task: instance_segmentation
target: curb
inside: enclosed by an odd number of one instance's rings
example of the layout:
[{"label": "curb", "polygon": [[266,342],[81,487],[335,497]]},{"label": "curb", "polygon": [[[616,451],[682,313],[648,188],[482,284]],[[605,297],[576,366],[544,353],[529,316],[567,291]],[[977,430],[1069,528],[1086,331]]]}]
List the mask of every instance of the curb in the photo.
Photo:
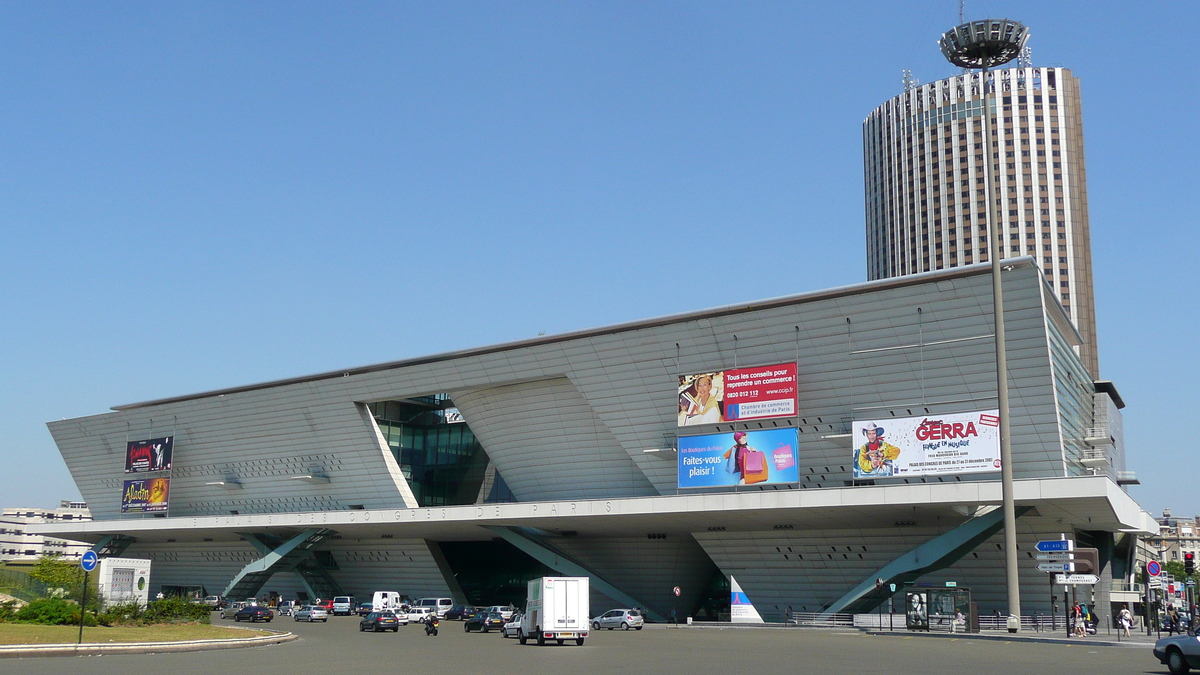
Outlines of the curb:
[{"label": "curb", "polygon": [[70,656],[91,656],[125,654],[151,654],[204,651],[222,649],[234,649],[279,644],[296,640],[298,636],[294,633],[273,631],[275,635],[260,636],[243,638],[199,640],[164,642],[114,643],[57,644],[33,645],[0,645],[0,658],[16,658]]},{"label": "curb", "polygon": [[1031,643],[1131,648],[1153,648],[1154,643],[1131,641],[1093,640],[1088,638],[1017,637],[1006,635],[993,635],[974,633],[928,633],[916,631],[912,632],[902,632],[867,630],[865,634],[875,636],[894,636],[970,640],[1002,641],[1016,643]]}]

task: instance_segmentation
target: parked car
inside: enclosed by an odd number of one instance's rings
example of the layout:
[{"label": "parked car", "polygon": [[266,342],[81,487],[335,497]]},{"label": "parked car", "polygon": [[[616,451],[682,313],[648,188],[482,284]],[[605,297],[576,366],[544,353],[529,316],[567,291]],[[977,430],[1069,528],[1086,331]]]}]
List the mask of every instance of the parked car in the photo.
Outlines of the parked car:
[{"label": "parked car", "polygon": [[368,602],[360,604],[357,609],[357,614],[361,617],[371,613],[372,609],[372,603]]},{"label": "parked car", "polygon": [[462,613],[462,620],[467,621],[477,617],[478,616],[486,613],[486,608],[478,607],[469,607]]},{"label": "parked car", "polygon": [[1195,631],[1189,631],[1188,633],[1159,639],[1153,649],[1153,655],[1163,664],[1167,665],[1169,671],[1174,675],[1181,675],[1188,672],[1192,668],[1200,668],[1200,638]]},{"label": "parked car", "polygon": [[521,626],[522,614],[518,613],[514,613],[510,619],[505,623],[502,629],[502,635],[506,638],[513,638],[518,637]]},{"label": "parked car", "polygon": [[592,629],[597,630],[604,628],[611,630],[619,627],[623,630],[635,629],[640,631],[644,624],[644,619],[639,611],[629,609],[614,609],[592,619]]},{"label": "parked car", "polygon": [[472,618],[464,622],[464,629],[466,633],[475,630],[486,633],[492,630],[502,630],[504,626],[505,622],[503,618],[499,612],[484,613],[482,612],[477,614]]},{"label": "parked car", "polygon": [[[373,632],[379,632],[385,630],[391,630],[397,633],[402,621],[392,611],[383,611],[381,612],[371,612],[360,621],[359,630],[362,632],[370,629]],[[407,624],[406,617],[403,624]]]},{"label": "parked car", "polygon": [[269,623],[275,615],[269,607],[257,605],[252,605],[243,607],[233,614],[233,619],[237,622],[248,620],[252,622],[256,622],[262,620]]},{"label": "parked car", "polygon": [[299,608],[297,601],[288,600],[280,602],[277,608],[277,613],[281,616],[292,616]]},{"label": "parked car", "polygon": [[468,605],[455,605],[447,610],[443,618],[447,620],[464,620],[466,614],[475,612],[475,607]]},{"label": "parked car", "polygon": [[515,612],[515,607],[509,605],[507,606],[492,606],[485,609],[489,613],[499,613],[505,621],[509,620]]},{"label": "parked car", "polygon": [[329,614],[324,607],[317,605],[308,605],[302,607],[294,612],[293,617],[295,621],[304,621],[311,622],[316,621],[327,622]]},{"label": "parked car", "polygon": [[206,596],[203,601],[203,604],[209,605],[211,607],[215,608],[219,608],[221,604],[221,596],[211,595],[213,596]]},{"label": "parked car", "polygon": [[245,602],[239,601],[228,604],[225,608],[221,610],[220,618],[225,619],[232,618],[236,612],[247,606]]},{"label": "parked car", "polygon": [[318,606],[324,608],[328,614],[333,614],[333,607],[334,603],[332,599],[317,599],[317,601],[313,603],[313,606]]},{"label": "parked car", "polygon": [[418,623],[424,620],[433,610],[429,607],[412,607],[407,614],[407,618],[410,623]]}]

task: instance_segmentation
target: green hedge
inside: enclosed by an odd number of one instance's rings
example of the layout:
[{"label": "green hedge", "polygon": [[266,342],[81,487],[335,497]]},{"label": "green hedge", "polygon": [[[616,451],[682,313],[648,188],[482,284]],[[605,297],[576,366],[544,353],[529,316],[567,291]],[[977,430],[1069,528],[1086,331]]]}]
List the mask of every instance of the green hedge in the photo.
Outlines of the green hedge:
[{"label": "green hedge", "polygon": [[[197,604],[176,598],[151,601],[145,609],[135,603],[111,606],[99,612],[95,611],[89,601],[89,611],[84,617],[85,626],[144,625],[166,623],[210,623],[210,608],[206,605]],[[60,598],[40,598],[17,610],[12,602],[0,604],[0,622],[16,622],[49,625],[78,625],[80,618],[80,609],[78,605]]]}]

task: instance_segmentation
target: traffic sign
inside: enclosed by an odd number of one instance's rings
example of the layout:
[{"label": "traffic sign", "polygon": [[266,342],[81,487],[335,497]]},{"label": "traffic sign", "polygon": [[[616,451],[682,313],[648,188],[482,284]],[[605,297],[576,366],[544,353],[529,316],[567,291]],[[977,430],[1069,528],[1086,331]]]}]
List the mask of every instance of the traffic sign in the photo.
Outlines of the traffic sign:
[{"label": "traffic sign", "polygon": [[1152,577],[1156,577],[1160,575],[1162,571],[1160,563],[1152,560],[1147,563],[1146,568],[1147,574]]},{"label": "traffic sign", "polygon": [[1196,584],[1195,580],[1191,578],[1189,578],[1185,583],[1186,586],[1190,587],[1194,587]]},{"label": "traffic sign", "polygon": [[1041,552],[1061,552],[1072,551],[1074,548],[1074,542],[1069,540],[1043,540],[1036,543],[1036,549]]},{"label": "traffic sign", "polygon": [[1098,575],[1086,574],[1060,574],[1055,576],[1055,583],[1059,585],[1069,585],[1092,584],[1098,583],[1099,579]]},{"label": "traffic sign", "polygon": [[673,588],[673,592],[676,597],[679,597],[681,594],[681,589],[678,585]]},{"label": "traffic sign", "polygon": [[1036,560],[1045,561],[1070,561],[1074,559],[1074,554],[1070,552],[1056,552],[1054,553],[1040,553],[1035,556]]},{"label": "traffic sign", "polygon": [[1149,588],[1162,588],[1162,582],[1159,577],[1149,577]]},{"label": "traffic sign", "polygon": [[82,555],[80,562],[81,566],[85,572],[90,572],[94,570],[98,564],[98,556],[95,551],[89,550]]},{"label": "traffic sign", "polygon": [[946,587],[957,587],[957,582],[955,581],[948,581],[944,583]]},{"label": "traffic sign", "polygon": [[1075,569],[1073,563],[1048,563],[1038,564],[1037,567],[1038,571],[1043,572],[1071,572]]}]

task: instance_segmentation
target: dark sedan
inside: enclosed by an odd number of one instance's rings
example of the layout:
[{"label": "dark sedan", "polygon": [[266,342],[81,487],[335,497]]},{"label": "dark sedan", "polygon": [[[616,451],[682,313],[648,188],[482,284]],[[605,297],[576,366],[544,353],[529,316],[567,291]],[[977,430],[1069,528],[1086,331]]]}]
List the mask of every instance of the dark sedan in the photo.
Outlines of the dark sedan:
[{"label": "dark sedan", "polygon": [[360,632],[369,630],[376,632],[391,630],[398,633],[400,623],[396,615],[390,612],[371,612],[360,621]]},{"label": "dark sedan", "polygon": [[241,608],[232,616],[236,623],[247,619],[252,622],[256,622],[260,620],[270,622],[274,615],[271,609],[264,606],[253,605]]},{"label": "dark sedan", "polygon": [[485,633],[491,630],[502,630],[505,622],[501,614],[495,612],[491,613],[479,613],[464,622],[464,629],[466,633],[475,630]]},{"label": "dark sedan", "polygon": [[468,605],[455,605],[447,610],[444,616],[445,620],[465,620],[468,616],[476,611],[475,607]]}]

